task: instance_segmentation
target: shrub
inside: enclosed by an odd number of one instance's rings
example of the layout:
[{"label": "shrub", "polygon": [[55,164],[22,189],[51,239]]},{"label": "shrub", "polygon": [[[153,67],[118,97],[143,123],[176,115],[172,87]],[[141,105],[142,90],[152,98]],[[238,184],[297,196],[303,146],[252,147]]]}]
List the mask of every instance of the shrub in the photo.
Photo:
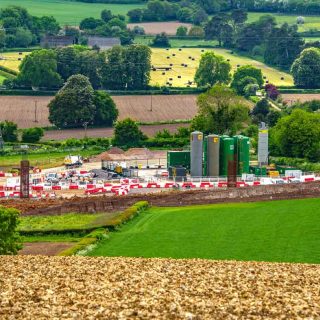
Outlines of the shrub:
[{"label": "shrub", "polygon": [[11,208],[6,208],[1,206],[0,209],[0,255],[4,255],[6,254],[12,255],[17,253],[22,247],[19,242],[20,240],[19,235],[16,231],[18,223],[19,211],[15,209]]},{"label": "shrub", "polygon": [[81,250],[84,250],[87,246],[95,244],[97,242],[102,239],[107,237],[107,234],[108,230],[101,228],[100,228],[93,231],[88,234],[72,247],[67,249],[63,251],[58,254],[60,256],[69,256],[74,255]]},{"label": "shrub", "polygon": [[118,227],[119,226],[127,221],[131,219],[135,216],[141,212],[145,210],[149,207],[149,203],[146,201],[140,201],[125,210],[109,222],[108,226],[114,228]]},{"label": "shrub", "polygon": [[162,32],[161,34],[157,34],[155,38],[153,39],[152,44],[153,47],[169,47],[171,46],[169,40],[169,39],[166,33]]},{"label": "shrub", "polygon": [[27,128],[22,131],[22,141],[28,143],[36,143],[40,141],[44,134],[44,130],[41,128]]},{"label": "shrub", "polygon": [[280,94],[276,86],[272,84],[266,84],[265,89],[267,95],[270,99],[275,100],[279,97]]}]

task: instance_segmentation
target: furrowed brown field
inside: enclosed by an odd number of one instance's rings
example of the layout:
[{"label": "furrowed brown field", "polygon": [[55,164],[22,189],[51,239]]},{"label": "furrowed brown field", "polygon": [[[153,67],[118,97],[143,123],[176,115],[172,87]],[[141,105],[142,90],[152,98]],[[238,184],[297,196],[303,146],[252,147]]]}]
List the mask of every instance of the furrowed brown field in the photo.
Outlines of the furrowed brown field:
[{"label": "furrowed brown field", "polygon": [[[46,131],[43,140],[63,140],[76,137],[79,138],[85,138],[85,133],[84,129],[71,129],[67,130],[52,130]],[[140,129],[148,136],[151,137],[155,135],[156,133],[165,129],[172,133],[175,133],[179,127],[185,127],[190,124],[184,123],[178,123],[176,124],[170,124],[148,125],[140,125]],[[95,138],[104,137],[109,137],[109,138],[113,136],[113,128],[94,128],[88,129],[86,133],[87,137]]]},{"label": "furrowed brown field", "polygon": [[314,100],[320,100],[320,94],[282,94],[282,96],[283,100],[287,102],[289,104],[291,104],[298,101],[303,102]]},{"label": "furrowed brown field", "polygon": [[184,26],[188,28],[189,29],[191,28],[192,24],[188,23],[182,23],[177,21],[174,21],[170,22],[152,22],[136,23],[132,23],[128,24],[128,28],[133,29],[135,25],[136,26],[139,26],[144,28],[146,34],[153,35],[159,34],[161,32],[165,32],[170,35],[175,35],[176,31],[179,26]]},{"label": "furrowed brown field", "polygon": [[[189,120],[193,118],[197,111],[196,100],[196,95],[164,95],[159,96],[114,96],[113,98],[119,110],[119,120],[129,117],[137,121],[149,123],[152,122],[162,122],[176,120]],[[51,125],[48,119],[49,112],[47,106],[50,101],[53,97],[8,96],[0,96],[0,120],[8,120],[17,123],[19,128],[37,127],[46,127]]]}]

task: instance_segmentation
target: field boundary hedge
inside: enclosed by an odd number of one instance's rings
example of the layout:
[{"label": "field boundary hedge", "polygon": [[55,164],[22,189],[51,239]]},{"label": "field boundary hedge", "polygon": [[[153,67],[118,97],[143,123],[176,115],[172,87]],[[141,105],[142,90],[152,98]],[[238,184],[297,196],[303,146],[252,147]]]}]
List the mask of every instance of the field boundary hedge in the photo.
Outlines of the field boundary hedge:
[{"label": "field boundary hedge", "polygon": [[115,229],[126,222],[134,218],[135,216],[149,208],[149,204],[148,201],[139,201],[130,207],[126,209],[114,218],[108,223],[107,227],[113,230]]},{"label": "field boundary hedge", "polygon": [[[207,88],[182,88],[178,87],[176,88],[157,89],[143,90],[135,90],[131,91],[121,90],[116,91],[108,90],[102,90],[113,96],[117,96],[122,95],[120,96],[141,95],[186,95],[199,94],[205,92]],[[0,91],[0,95],[7,96],[54,96],[58,91],[36,91],[30,90],[4,89]]]},{"label": "field boundary hedge", "polygon": [[102,239],[106,237],[108,231],[105,229],[97,229],[87,235],[78,242],[73,246],[59,253],[58,256],[70,256],[75,254],[80,251],[85,249],[87,246],[95,244],[97,242]]},{"label": "field boundary hedge", "polygon": [[132,219],[140,213],[144,211],[149,208],[149,203],[146,201],[139,201],[130,207],[124,210],[124,211],[114,218],[111,221],[107,226],[109,228],[100,228],[96,229],[87,235],[83,238],[77,243],[73,246],[63,251],[58,254],[60,256],[69,256],[74,255],[80,251],[85,250],[88,246],[96,244],[100,240],[107,238],[108,229],[114,230],[123,224]]},{"label": "field boundary hedge", "polygon": [[4,66],[0,65],[0,71],[2,71],[9,74],[13,76],[17,76],[18,74],[18,72]]},{"label": "field boundary hedge", "polygon": [[288,89],[290,88],[284,88],[278,87],[278,91],[283,94],[316,94],[320,93],[320,89],[308,89],[298,88],[294,88]]}]

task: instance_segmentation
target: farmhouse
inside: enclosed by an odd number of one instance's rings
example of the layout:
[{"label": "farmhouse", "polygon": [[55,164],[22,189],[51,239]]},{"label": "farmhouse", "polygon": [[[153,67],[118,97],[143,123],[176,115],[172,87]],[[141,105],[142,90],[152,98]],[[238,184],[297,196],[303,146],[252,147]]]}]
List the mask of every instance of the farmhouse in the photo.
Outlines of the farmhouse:
[{"label": "farmhouse", "polygon": [[97,36],[89,36],[88,39],[88,46],[92,48],[93,47],[97,47],[101,49],[102,50],[107,50],[117,45],[121,45],[120,38],[103,37]]},{"label": "farmhouse", "polygon": [[64,47],[75,44],[76,42],[75,37],[73,36],[49,36],[47,35],[42,38],[40,43],[41,47],[46,48],[51,48]]}]

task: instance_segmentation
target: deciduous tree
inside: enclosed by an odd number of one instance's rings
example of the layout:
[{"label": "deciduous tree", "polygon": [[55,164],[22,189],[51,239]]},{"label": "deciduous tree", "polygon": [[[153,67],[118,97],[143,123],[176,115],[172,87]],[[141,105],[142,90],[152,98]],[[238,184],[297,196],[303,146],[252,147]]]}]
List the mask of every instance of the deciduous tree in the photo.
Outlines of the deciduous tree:
[{"label": "deciduous tree", "polygon": [[209,85],[211,86],[217,83],[229,83],[231,78],[230,71],[231,71],[231,67],[230,63],[225,60],[224,57],[214,54],[214,52],[207,52],[202,55],[201,58],[198,69],[196,71],[195,77],[195,81],[198,86],[204,86]]},{"label": "deciduous tree", "polygon": [[49,104],[49,121],[60,128],[76,127],[80,127],[93,122],[96,110],[94,103],[94,91],[88,78],[82,75],[75,75],[70,77],[64,86],[58,92],[53,100]]},{"label": "deciduous tree", "polygon": [[215,85],[214,87],[199,96],[197,101],[198,107],[198,112],[192,123],[192,128],[195,129],[200,130],[206,133],[229,134],[234,134],[243,127],[243,124],[249,120],[249,109],[248,104],[244,98],[237,96],[233,90],[223,85]]}]

